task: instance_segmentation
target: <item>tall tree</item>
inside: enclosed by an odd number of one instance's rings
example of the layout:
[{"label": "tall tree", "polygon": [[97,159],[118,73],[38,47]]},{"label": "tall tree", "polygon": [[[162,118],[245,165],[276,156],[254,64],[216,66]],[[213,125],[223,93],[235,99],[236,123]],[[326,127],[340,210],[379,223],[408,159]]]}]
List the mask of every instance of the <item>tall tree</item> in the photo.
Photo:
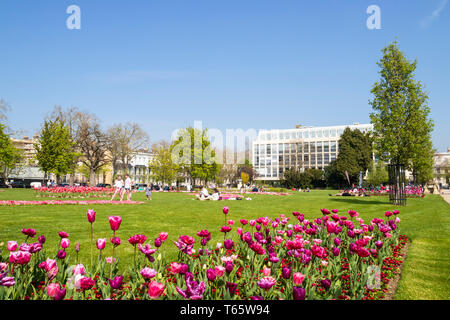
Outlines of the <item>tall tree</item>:
[{"label": "tall tree", "polygon": [[113,168],[113,176],[119,169],[128,170],[129,164],[132,158],[141,150],[148,150],[149,146],[149,135],[143,130],[139,124],[135,123],[128,123],[122,124],[116,124],[110,127],[107,131],[108,154]]},{"label": "tall tree", "polygon": [[45,174],[44,178],[48,176],[49,173],[54,173],[58,178],[72,171],[73,158],[77,156],[73,151],[73,144],[68,128],[60,121],[57,119],[54,121],[45,119],[44,124],[37,141],[35,144],[36,154],[36,158],[38,165]]},{"label": "tall tree", "polygon": [[155,180],[164,184],[173,182],[177,175],[177,167],[172,161],[169,142],[162,141],[152,147],[152,151],[154,155],[153,159],[149,162],[149,168],[151,172],[150,176]]},{"label": "tall tree", "polygon": [[373,85],[371,92],[374,96],[370,103],[374,112],[369,115],[374,126],[374,134],[376,150],[382,160],[387,160],[394,164],[402,164],[408,169],[413,171],[414,176],[427,180],[432,176],[430,169],[433,164],[433,152],[431,140],[431,133],[433,129],[433,121],[429,118],[430,110],[428,103],[428,95],[423,91],[423,87],[420,81],[415,80],[414,72],[417,67],[417,60],[409,62],[399,48],[397,42],[393,42],[382,50],[383,56],[377,64],[380,68],[381,79]]},{"label": "tall tree", "polygon": [[11,173],[20,168],[20,165],[23,159],[21,150],[17,149],[14,145],[11,140],[10,135],[5,132],[6,126],[0,123],[0,177],[4,180],[2,181],[7,181]]},{"label": "tall tree", "polygon": [[372,163],[372,142],[369,134],[367,132],[366,134],[357,129],[352,130],[347,127],[342,134],[338,143],[339,145],[339,153],[336,160],[336,168],[342,179],[346,179],[345,173],[347,170],[351,183],[356,183],[358,182],[360,171],[364,175]]},{"label": "tall tree", "polygon": [[376,164],[374,163],[369,170],[367,180],[368,183],[374,186],[379,186],[379,185],[388,183],[388,173],[385,165],[383,161],[379,160]]},{"label": "tall tree", "polygon": [[102,130],[98,121],[95,117],[90,116],[82,119],[79,124],[78,137],[78,148],[82,155],[80,160],[89,170],[89,182],[91,186],[96,185],[96,174],[100,168],[101,168],[110,162],[107,155],[108,150],[107,147],[107,136]]},{"label": "tall tree", "polygon": [[178,135],[171,147],[172,160],[186,176],[190,178],[192,184],[194,184],[196,180],[201,180],[206,184],[207,181],[214,181],[220,170],[220,166],[217,162],[215,151],[212,147],[207,133],[207,129],[201,130],[195,128],[190,127],[179,130]]}]

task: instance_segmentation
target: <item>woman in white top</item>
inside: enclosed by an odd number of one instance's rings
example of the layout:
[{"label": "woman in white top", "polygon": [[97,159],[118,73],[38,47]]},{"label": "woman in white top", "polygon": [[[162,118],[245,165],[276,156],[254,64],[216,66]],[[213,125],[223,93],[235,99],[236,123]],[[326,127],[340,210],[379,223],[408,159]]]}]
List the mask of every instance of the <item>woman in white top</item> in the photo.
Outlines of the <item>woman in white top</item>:
[{"label": "woman in white top", "polygon": [[116,195],[119,193],[120,196],[123,188],[123,181],[121,175],[119,175],[116,180],[115,179],[114,186],[115,190],[113,195],[111,199],[111,201],[113,201]]},{"label": "woman in white top", "polygon": [[125,177],[124,188],[121,197],[121,201],[122,201],[124,194],[127,193],[127,201],[130,201],[131,199],[131,188],[132,182],[128,174],[126,174]]}]

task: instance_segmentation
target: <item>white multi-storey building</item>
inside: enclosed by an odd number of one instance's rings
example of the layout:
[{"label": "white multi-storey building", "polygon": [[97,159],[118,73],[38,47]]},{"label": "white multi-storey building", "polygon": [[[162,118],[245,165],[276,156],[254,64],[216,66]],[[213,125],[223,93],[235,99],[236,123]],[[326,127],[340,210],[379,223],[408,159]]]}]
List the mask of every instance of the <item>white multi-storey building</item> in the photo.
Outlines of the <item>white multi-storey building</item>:
[{"label": "white multi-storey building", "polygon": [[353,125],[349,125],[322,127],[306,127],[298,126],[294,129],[286,129],[260,130],[257,138],[252,144],[252,156],[254,167],[258,175],[258,180],[271,180],[275,181],[281,179],[285,170],[292,168],[296,168],[302,171],[307,168],[323,169],[331,161],[335,160],[339,151],[339,147],[338,142],[345,128],[358,129],[362,132],[372,131],[374,125],[354,123]]}]

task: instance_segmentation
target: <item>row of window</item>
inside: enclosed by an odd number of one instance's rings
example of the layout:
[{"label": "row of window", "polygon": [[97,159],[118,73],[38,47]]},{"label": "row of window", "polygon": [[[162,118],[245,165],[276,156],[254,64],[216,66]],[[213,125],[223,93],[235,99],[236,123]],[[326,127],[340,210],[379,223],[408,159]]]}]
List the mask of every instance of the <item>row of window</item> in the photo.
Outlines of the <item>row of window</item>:
[{"label": "row of window", "polygon": [[293,165],[310,165],[322,164],[327,165],[331,161],[336,160],[337,153],[321,153],[317,154],[313,153],[311,154],[283,155],[267,157],[259,156],[255,156],[254,161],[254,166],[268,166],[276,164]]},{"label": "row of window", "polygon": [[263,155],[296,153],[331,152],[336,152],[338,148],[338,141],[321,141],[319,142],[291,143],[279,144],[259,144],[254,145],[254,155]]},{"label": "row of window", "polygon": [[[278,132],[263,132],[259,134],[259,139],[264,141],[277,140],[302,139],[309,139],[333,137],[338,137],[342,135],[344,128],[326,128],[322,129],[297,130]],[[371,126],[365,126],[359,128],[362,132],[366,132],[371,129]]]}]

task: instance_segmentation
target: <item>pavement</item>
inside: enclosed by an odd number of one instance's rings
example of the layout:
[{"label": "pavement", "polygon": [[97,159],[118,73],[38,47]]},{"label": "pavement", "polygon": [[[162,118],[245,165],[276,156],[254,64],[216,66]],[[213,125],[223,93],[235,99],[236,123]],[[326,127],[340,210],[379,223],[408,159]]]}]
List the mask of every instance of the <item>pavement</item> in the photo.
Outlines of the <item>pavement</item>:
[{"label": "pavement", "polygon": [[441,195],[446,202],[450,204],[450,194],[448,193],[444,194],[441,194]]}]

